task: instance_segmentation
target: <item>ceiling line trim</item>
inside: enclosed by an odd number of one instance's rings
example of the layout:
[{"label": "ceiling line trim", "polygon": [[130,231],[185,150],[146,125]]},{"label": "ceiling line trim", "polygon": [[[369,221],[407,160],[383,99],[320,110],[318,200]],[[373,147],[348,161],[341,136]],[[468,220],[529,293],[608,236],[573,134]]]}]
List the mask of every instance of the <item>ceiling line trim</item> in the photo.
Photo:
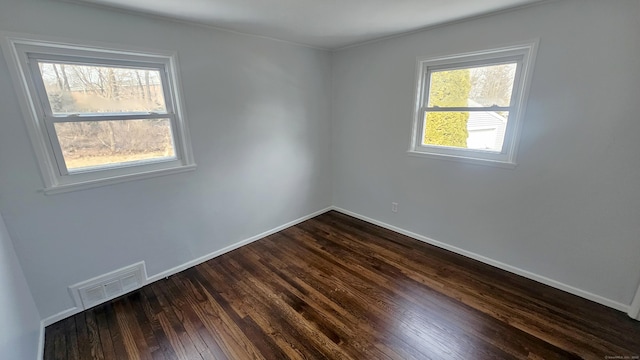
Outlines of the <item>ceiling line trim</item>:
[{"label": "ceiling line trim", "polygon": [[476,20],[497,15],[516,11],[528,8],[563,1],[561,0],[541,0],[534,2],[513,6],[491,11],[485,13],[448,21],[394,34],[388,35],[335,48],[331,48],[316,46],[310,44],[297,42],[248,32],[244,32],[193,20],[187,20],[136,10],[123,8],[79,0],[58,0],[58,1],[76,5],[80,5],[105,10],[131,15],[172,22],[177,24],[188,25],[207,29],[220,31],[238,35],[252,37],[322,51],[334,53],[353,48],[404,36],[418,33],[457,24]]},{"label": "ceiling line trim", "polygon": [[446,21],[441,23],[427,26],[416,29],[380,37],[332,49],[328,50],[332,52],[336,52],[370,44],[408,35],[414,34],[448,26],[472,21],[506,13],[517,11],[528,8],[562,1],[560,0],[540,0],[538,1],[500,9],[481,14],[465,17],[455,20]]},{"label": "ceiling line trim", "polygon": [[58,0],[56,1],[77,5],[85,6],[110,11],[159,20],[167,21],[178,24],[186,25],[225,32],[243,36],[251,37],[278,42],[301,47],[324,51],[331,52],[331,48],[320,47],[309,44],[303,43],[252,33],[239,31],[202,22],[175,18],[158,14],[150,13],[138,10],[128,9],[80,0]]}]

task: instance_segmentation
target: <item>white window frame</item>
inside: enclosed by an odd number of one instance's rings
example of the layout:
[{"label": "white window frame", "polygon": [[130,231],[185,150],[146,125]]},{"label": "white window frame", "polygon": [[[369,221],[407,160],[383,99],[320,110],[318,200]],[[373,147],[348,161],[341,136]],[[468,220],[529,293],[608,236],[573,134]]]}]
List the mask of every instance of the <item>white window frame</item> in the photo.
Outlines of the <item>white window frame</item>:
[{"label": "white window frame", "polygon": [[[531,42],[482,51],[441,57],[423,57],[417,59],[415,105],[412,127],[411,143],[408,153],[413,155],[511,168],[516,167],[516,155],[528,93],[533,72],[533,67],[539,40],[535,39]],[[511,101],[509,106],[503,107],[498,106],[484,107],[428,107],[429,96],[430,76],[433,71],[451,70],[513,62],[518,63],[516,71]],[[502,151],[498,152],[488,150],[472,149],[423,144],[425,125],[425,117],[427,112],[442,112],[445,111],[457,111],[461,112],[476,111],[508,111],[509,114]]]},{"label": "white window frame", "polygon": [[[44,193],[49,194],[83,189],[121,182],[193,170],[196,168],[190,141],[190,136],[180,96],[181,87],[178,72],[176,53],[153,50],[129,49],[119,46],[54,39],[38,36],[10,33],[0,33],[2,49],[10,68],[15,87],[17,91],[30,139],[38,162],[44,185]],[[166,105],[167,113],[143,113],[59,115],[53,114],[43,84],[38,65],[38,60],[73,62],[96,66],[105,65],[139,68],[159,71]],[[121,165],[96,167],[80,171],[68,172],[54,128],[56,122],[158,119],[169,119],[173,137],[175,158],[169,160],[128,162]]]}]

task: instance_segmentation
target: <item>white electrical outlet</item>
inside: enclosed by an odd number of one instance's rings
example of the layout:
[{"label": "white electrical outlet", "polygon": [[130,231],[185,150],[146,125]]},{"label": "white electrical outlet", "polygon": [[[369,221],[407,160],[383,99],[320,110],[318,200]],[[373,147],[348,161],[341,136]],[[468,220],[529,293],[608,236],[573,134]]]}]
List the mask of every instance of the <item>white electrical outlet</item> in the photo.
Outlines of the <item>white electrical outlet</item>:
[{"label": "white electrical outlet", "polygon": [[394,202],[392,202],[391,207],[391,211],[395,213],[399,212],[398,211],[398,203]]}]

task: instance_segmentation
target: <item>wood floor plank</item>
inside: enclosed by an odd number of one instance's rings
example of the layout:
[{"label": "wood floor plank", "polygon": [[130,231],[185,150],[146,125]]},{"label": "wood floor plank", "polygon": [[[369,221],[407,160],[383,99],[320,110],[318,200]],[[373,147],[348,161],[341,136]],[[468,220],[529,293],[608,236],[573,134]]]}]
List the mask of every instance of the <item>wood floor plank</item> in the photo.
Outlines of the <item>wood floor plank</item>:
[{"label": "wood floor plank", "polygon": [[[87,324],[85,320],[85,314],[86,313],[82,312],[71,317],[75,321],[76,325],[76,333],[78,337],[78,359],[94,359],[95,357],[91,355],[91,350],[88,331],[87,330]],[[45,360],[47,357],[45,354]],[[47,343],[45,340],[45,344]]]},{"label": "wood floor plank", "polygon": [[221,335],[221,344],[230,358],[243,358],[262,359],[264,358],[252,343],[250,339],[243,333],[240,325],[241,319],[224,298],[220,296],[216,289],[203,274],[207,274],[205,266],[197,268],[198,271],[193,273],[195,279],[199,284],[203,293],[208,301],[200,302],[198,307],[203,314],[207,314],[207,317],[213,321],[213,327],[217,329]]},{"label": "wood floor plank", "polygon": [[[480,276],[478,272],[468,272],[465,266],[462,270],[452,267],[449,262],[438,266],[438,258],[432,258],[424,261],[435,262],[434,266],[421,268],[415,265],[418,261],[404,269],[406,273],[411,275],[412,279],[438,289],[449,296],[495,317],[508,319],[510,325],[527,332],[550,343],[573,352],[579,352],[589,357],[596,357],[602,353],[619,353],[625,349],[611,344],[600,344],[600,337],[588,332],[593,326],[588,326],[572,321],[568,322],[555,316],[544,306],[537,306],[536,302],[531,301],[531,294],[514,294],[512,290],[518,287],[503,287],[499,282],[493,281],[491,277]],[[364,233],[360,232],[349,238],[355,242],[369,240]],[[402,268],[406,262],[404,258],[398,258],[394,264]],[[444,267],[447,272],[446,278],[440,275]],[[478,294],[492,294],[489,296],[478,296]],[[545,313],[544,318],[540,317],[540,313]],[[463,287],[455,285],[462,284],[468,284]],[[331,224],[340,228],[335,222]],[[378,247],[377,251],[383,251]],[[392,233],[396,237],[398,234]]]},{"label": "wood floor plank", "polygon": [[151,356],[151,359],[156,360],[166,360],[163,351],[158,342],[158,340],[155,336],[152,326],[145,313],[141,291],[134,291],[134,292],[125,297],[124,300],[127,306],[127,311],[135,317],[135,323],[132,322],[132,326],[135,326],[139,328],[139,335],[144,339],[147,349]]},{"label": "wood floor plank", "polygon": [[67,354],[66,342],[65,321],[59,321],[49,327],[51,331],[45,336],[45,344],[44,355],[50,359],[62,360],[65,359]]},{"label": "wood floor plank", "polygon": [[202,358],[189,337],[184,328],[184,324],[179,321],[165,297],[162,287],[158,286],[152,286],[151,289],[154,293],[157,299],[157,305],[161,306],[157,310],[157,316],[161,326],[167,336],[172,347],[179,359],[198,359]]},{"label": "wood floor plank", "polygon": [[[292,241],[288,238],[282,236],[274,247],[283,243],[301,253],[315,266],[316,277],[321,278],[330,268],[335,275],[331,278],[322,279],[330,288],[345,289],[345,296],[349,296],[359,303],[367,304],[366,311],[377,318],[385,320],[388,325],[399,331],[410,345],[420,349],[428,357],[448,357],[463,358],[469,355],[464,352],[470,346],[458,346],[454,348],[447,345],[443,339],[448,338],[458,343],[470,345],[474,343],[467,334],[457,329],[450,323],[446,321],[439,322],[434,319],[426,319],[417,307],[405,306],[402,313],[395,311],[399,306],[397,300],[404,300],[386,292],[383,288],[374,286],[372,282],[368,282],[366,278],[362,273],[363,269],[354,269],[347,265],[341,265],[333,260],[329,255],[316,252],[311,248]],[[378,283],[383,279],[378,275],[374,281]],[[475,352],[486,350],[476,346]],[[388,314],[397,314],[392,319]]]},{"label": "wood floor plank", "polygon": [[[117,320],[117,312],[115,308],[114,309],[115,304],[120,302],[120,300],[115,300],[117,301],[110,302],[104,305],[103,308],[106,320],[108,325],[109,331],[111,338],[111,343],[114,352],[117,359],[129,358],[129,353],[127,350],[124,337]],[[134,354],[134,357],[137,357],[137,354]]]},{"label": "wood floor plank", "polygon": [[[178,286],[176,276],[174,276],[165,282],[165,287],[168,300],[177,319],[182,323],[187,334],[197,350],[203,358],[210,359],[221,358],[222,356],[215,340],[205,331],[201,331],[204,327],[199,318],[188,305],[185,299],[184,293],[180,291]],[[218,353],[217,357],[214,353]]]},{"label": "wood floor plank", "polygon": [[89,343],[89,354],[91,355],[91,359],[97,359],[101,360],[105,359],[104,352],[102,347],[102,343],[100,338],[100,334],[97,323],[94,311],[93,310],[89,310],[84,312],[86,322],[87,336]]},{"label": "wood floor plank", "polygon": [[[459,323],[459,327],[476,337],[476,341],[480,340],[504,350],[508,350],[517,339],[512,336],[508,345],[500,341],[503,337],[488,338],[481,333],[477,333],[473,331],[480,324],[475,320],[482,315],[453,301],[440,293],[420,284],[412,283],[410,278],[404,275],[398,268],[384,262],[380,262],[377,257],[370,257],[366,254],[358,251],[352,252],[353,256],[341,253],[340,249],[334,248],[332,254],[338,257],[349,257],[350,262],[360,267],[360,272],[367,273],[373,270],[381,274],[380,283],[386,288],[404,297],[406,301],[412,301],[417,307],[421,303],[428,303],[429,307],[422,307],[422,311],[429,312],[428,317],[439,318],[446,313],[445,321],[453,323]],[[332,246],[327,243],[319,242],[322,247],[327,249]],[[570,354],[561,352],[562,358],[567,358]],[[494,321],[493,326],[501,326],[500,322]],[[485,318],[480,321],[491,322],[491,318]],[[522,348],[522,351],[530,351],[531,342],[528,349]],[[546,353],[544,358],[550,358],[551,354]],[[425,298],[425,292],[431,296]],[[531,339],[523,339],[529,343]],[[407,282],[411,286],[404,286]],[[523,355],[517,353],[511,355]]]},{"label": "wood floor plank", "polygon": [[311,296],[309,292],[303,288],[294,284],[287,275],[265,262],[254,252],[249,248],[240,249],[239,253],[246,260],[243,264],[249,270],[256,274],[272,274],[268,276],[261,276],[261,281],[271,288],[291,307],[302,315],[307,321],[316,325],[321,332],[339,346],[351,356],[357,358],[386,358],[390,356],[360,341],[360,337],[362,337],[363,329],[352,326],[346,321],[344,316],[337,315],[335,311],[317,297]]},{"label": "wood floor plank", "polygon": [[165,359],[170,360],[177,360],[178,356],[174,350],[162,327],[158,318],[158,312],[161,312],[160,306],[155,304],[157,301],[154,294],[151,290],[150,286],[147,286],[138,291],[140,295],[141,307],[146,319],[140,320],[144,323],[147,323],[153,332],[153,335]]},{"label": "wood floor plank", "polygon": [[85,313],[84,312],[77,314],[72,317],[76,323],[76,327],[78,350],[78,359],[97,359],[98,357],[91,353],[91,344],[92,340],[89,338],[89,334],[85,318]]},{"label": "wood floor plank", "polygon": [[[305,280],[308,274],[301,272],[297,272],[279,258],[272,256],[268,258],[262,257],[260,261],[271,273],[275,274],[296,289],[329,316],[332,315],[344,322],[346,326],[351,328],[353,333],[357,336],[357,342],[353,345],[360,347],[367,343],[372,344],[386,356],[392,358],[410,359],[415,358],[419,359],[425,356],[413,349],[392,349],[385,343],[394,338],[393,333],[383,336],[374,330],[375,326],[370,326],[372,322],[354,316],[354,306],[341,306],[341,300],[335,299],[331,296],[332,288],[325,292],[314,285],[312,281]],[[260,246],[253,246],[250,251],[264,253],[267,251],[260,251]]]},{"label": "wood floor plank", "polygon": [[[111,332],[109,328],[108,320],[107,315],[105,310],[106,306],[110,306],[112,304],[108,303],[96,307],[89,311],[95,313],[95,320],[100,339],[105,360],[116,360],[119,358],[114,347]],[[120,355],[125,357],[126,355]]]},{"label": "wood floor plank", "polygon": [[228,359],[228,352],[219,344],[224,343],[215,327],[211,325],[211,322],[207,321],[200,316],[203,312],[199,305],[200,303],[208,301],[207,297],[201,293],[200,288],[194,286],[190,279],[180,276],[175,276],[170,279],[172,280],[174,292],[180,292],[184,294],[199,294],[203,296],[184,296],[180,306],[184,309],[185,315],[192,327],[190,336],[193,338],[199,338],[203,345],[207,348],[211,358],[220,359]]},{"label": "wood floor plank", "polygon": [[76,323],[74,317],[70,317],[63,320],[64,326],[64,331],[66,335],[66,360],[79,360],[79,349],[77,331]]},{"label": "wood floor plank", "polygon": [[[205,269],[208,273],[208,277],[217,284],[223,283],[228,285],[222,289],[224,290],[216,295],[220,297],[223,308],[226,308],[229,313],[236,314],[236,321],[239,322],[243,319],[248,319],[260,325],[264,332],[269,334],[274,343],[286,354],[286,358],[291,359],[304,359],[306,354],[313,358],[317,358],[322,355],[313,347],[307,347],[307,345],[300,341],[301,337],[297,337],[294,329],[287,323],[283,321],[278,313],[272,313],[270,309],[266,308],[261,304],[255,304],[247,300],[247,295],[244,289],[238,286],[238,282],[233,279],[227,277],[223,267],[217,267],[211,271]],[[202,276],[200,281],[206,282],[208,286],[212,286]],[[234,304],[233,308],[230,304]]]},{"label": "wood floor plank", "polygon": [[113,302],[113,308],[115,312],[115,318],[116,322],[112,325],[118,327],[121,334],[123,344],[129,359],[136,360],[152,360],[151,350],[147,344],[147,342],[129,302],[127,297],[125,297]]},{"label": "wood floor plank", "polygon": [[257,281],[238,264],[231,260],[226,264],[226,268],[236,276],[235,281],[239,281],[240,278],[247,279],[247,283],[239,282],[240,284],[245,286],[246,297],[247,301],[251,301],[256,307],[261,306],[265,312],[279,312],[281,321],[286,322],[288,327],[295,332],[296,336],[308,339],[309,345],[313,347],[321,353],[323,357],[337,359],[352,359],[345,353],[315,324],[305,320],[298,311],[287,303],[275,293],[275,290],[270,288],[264,283]]},{"label": "wood floor plank", "polygon": [[[358,358],[397,358],[398,354],[387,347],[369,346],[368,341],[363,343],[362,339],[376,339],[379,344],[383,339],[376,337],[376,332],[371,329],[369,321],[358,323],[349,317],[351,311],[346,311],[324,296],[319,296],[321,293],[310,288],[306,288],[300,284],[291,285],[293,276],[285,275],[286,269],[281,271],[265,261],[259,263],[264,266],[258,269],[264,272],[271,272],[279,276],[270,276],[272,288],[289,298],[293,296],[299,299],[292,303],[304,310],[303,315],[307,321],[313,322],[320,326],[321,331],[347,351],[352,356]],[[402,358],[409,358],[406,354]],[[304,307],[297,304],[301,302]],[[283,281],[277,282],[278,278]]]},{"label": "wood floor plank", "polygon": [[54,326],[52,326],[56,324],[52,324],[46,328],[45,337],[45,343],[43,355],[45,359],[55,359],[55,341],[56,331]]},{"label": "wood floor plank", "polygon": [[135,292],[46,327],[44,359],[129,359],[152,360],[269,359],[577,359],[633,358],[640,356],[640,323],[615,310],[334,211],[330,211],[143,288]]}]

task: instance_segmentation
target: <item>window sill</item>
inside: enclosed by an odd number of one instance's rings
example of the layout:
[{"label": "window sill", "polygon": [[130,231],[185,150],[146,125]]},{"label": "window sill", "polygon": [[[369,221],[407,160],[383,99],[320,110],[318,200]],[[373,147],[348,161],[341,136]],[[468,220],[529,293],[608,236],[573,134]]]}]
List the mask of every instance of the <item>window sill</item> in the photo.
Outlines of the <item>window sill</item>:
[{"label": "window sill", "polygon": [[70,192],[105,186],[125,182],[138,180],[167,175],[193,171],[198,167],[195,163],[183,166],[149,171],[110,177],[73,183],[56,185],[42,190],[45,195],[50,195]]},{"label": "window sill", "polygon": [[410,150],[406,153],[411,156],[451,161],[467,163],[478,165],[497,167],[501,168],[510,169],[514,169],[517,167],[517,163],[508,161],[495,160],[491,159],[484,159],[475,157],[460,155],[441,154],[435,153],[430,153],[412,150]]}]

